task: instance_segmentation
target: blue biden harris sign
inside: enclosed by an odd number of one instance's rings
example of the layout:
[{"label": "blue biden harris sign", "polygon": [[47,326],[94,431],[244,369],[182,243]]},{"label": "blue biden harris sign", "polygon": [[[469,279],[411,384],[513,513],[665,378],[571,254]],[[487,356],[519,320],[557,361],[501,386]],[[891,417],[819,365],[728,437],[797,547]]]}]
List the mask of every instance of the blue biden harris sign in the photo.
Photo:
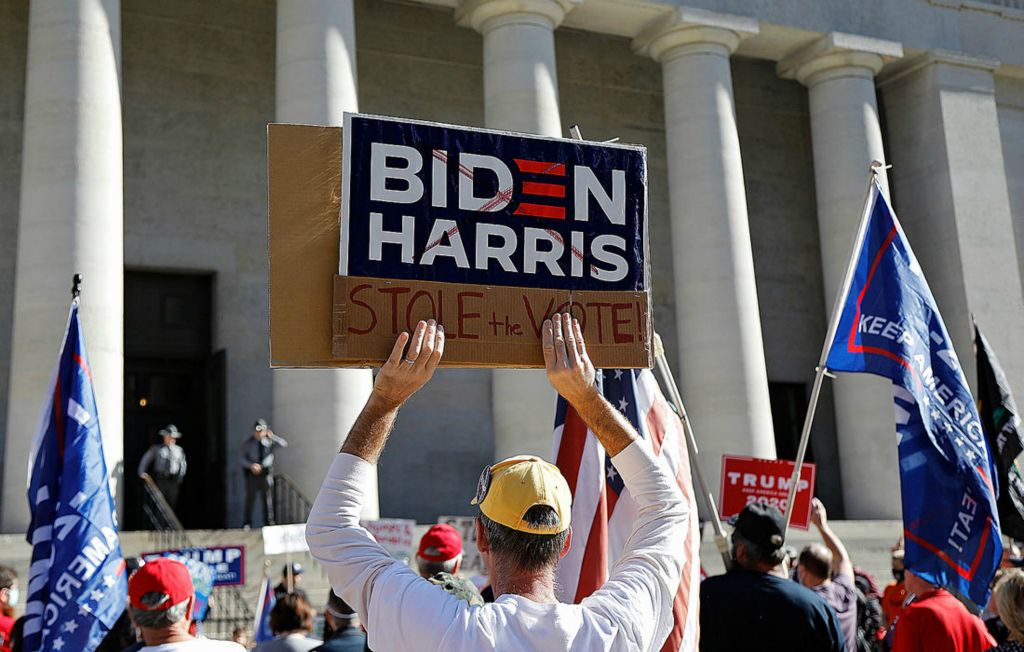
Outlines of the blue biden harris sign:
[{"label": "blue biden harris sign", "polygon": [[569,311],[581,319],[592,353],[601,366],[650,366],[650,335],[646,149],[636,146],[543,137],[347,113],[343,141],[339,265],[335,288],[334,355],[366,362],[385,357],[396,333],[412,328],[418,319],[434,317],[446,325],[448,363],[469,366],[540,366],[539,326],[552,312]]}]

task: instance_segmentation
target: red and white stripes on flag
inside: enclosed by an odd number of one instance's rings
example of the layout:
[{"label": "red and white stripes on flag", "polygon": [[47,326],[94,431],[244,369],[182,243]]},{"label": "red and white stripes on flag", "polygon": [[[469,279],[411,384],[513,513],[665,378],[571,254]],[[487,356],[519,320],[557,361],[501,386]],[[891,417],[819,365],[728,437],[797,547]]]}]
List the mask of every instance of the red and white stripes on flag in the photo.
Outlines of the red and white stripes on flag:
[{"label": "red and white stripes on flag", "polygon": [[[603,448],[572,407],[559,396],[554,434],[554,457],[573,494],[572,520],[573,544],[558,566],[557,577],[561,601],[578,603],[607,581],[609,570],[621,553],[637,515],[635,504]],[[653,374],[648,370],[599,370],[597,382],[605,398],[624,413],[640,435],[643,442],[673,470],[689,509],[690,527],[684,540],[678,543],[685,548],[686,560],[674,605],[674,627],[661,651],[696,650],[698,641],[698,600],[701,572],[698,553],[700,541],[696,503],[682,423],[665,399]]]}]

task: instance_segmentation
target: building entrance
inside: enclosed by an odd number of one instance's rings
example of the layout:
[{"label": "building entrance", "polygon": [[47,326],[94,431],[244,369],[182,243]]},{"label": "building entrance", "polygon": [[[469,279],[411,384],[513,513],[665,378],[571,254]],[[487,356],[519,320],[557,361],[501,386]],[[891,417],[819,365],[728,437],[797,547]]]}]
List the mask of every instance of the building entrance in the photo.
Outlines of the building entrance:
[{"label": "building entrance", "polygon": [[125,529],[149,529],[152,525],[143,510],[144,489],[137,472],[140,460],[149,446],[159,441],[158,431],[173,423],[184,435],[177,441],[186,453],[188,469],[178,497],[176,515],[186,529],[224,528],[226,499],[225,472],[225,351],[212,352],[212,275],[127,271],[125,278],[125,399],[124,403]]}]

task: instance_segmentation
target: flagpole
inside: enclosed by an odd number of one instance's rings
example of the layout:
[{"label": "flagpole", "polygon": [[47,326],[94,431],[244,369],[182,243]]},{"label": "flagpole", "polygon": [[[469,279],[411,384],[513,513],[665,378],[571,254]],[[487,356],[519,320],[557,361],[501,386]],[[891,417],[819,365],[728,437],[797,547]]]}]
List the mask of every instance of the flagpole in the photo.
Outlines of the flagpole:
[{"label": "flagpole", "polygon": [[713,494],[709,491],[699,463],[697,446],[690,421],[684,406],[670,367],[665,356],[663,344],[659,335],[654,333],[654,347],[656,366],[669,393],[671,398],[677,409],[682,422],[693,474],[697,481],[700,493],[704,499],[714,527],[714,540],[727,569],[731,562],[727,539]]},{"label": "flagpole", "polygon": [[873,190],[877,187],[877,192],[882,193],[876,177],[889,167],[872,160],[861,218],[855,235],[850,257],[840,289],[836,296],[831,314],[828,328],[816,369],[808,408],[803,425],[794,468],[791,478],[785,513],[784,539],[788,536],[799,480],[824,377],[829,376],[834,378],[826,366],[829,351],[837,330],[843,306],[848,296],[857,264],[863,245],[863,241],[870,217],[872,203],[871,198]]},{"label": "flagpole", "polygon": [[[675,404],[682,422],[691,464],[692,473],[696,477],[700,490],[706,502],[715,530],[714,539],[726,568],[729,568],[731,562],[726,535],[721,521],[713,494],[709,492],[697,456],[698,450],[689,419],[673,376],[664,353],[664,349],[660,336],[654,333],[654,345],[657,367],[662,376],[662,381],[669,391],[671,399]],[[583,140],[582,134],[578,124],[572,124],[569,129],[571,138],[577,140]],[[606,142],[617,142],[619,138],[614,138]]]}]

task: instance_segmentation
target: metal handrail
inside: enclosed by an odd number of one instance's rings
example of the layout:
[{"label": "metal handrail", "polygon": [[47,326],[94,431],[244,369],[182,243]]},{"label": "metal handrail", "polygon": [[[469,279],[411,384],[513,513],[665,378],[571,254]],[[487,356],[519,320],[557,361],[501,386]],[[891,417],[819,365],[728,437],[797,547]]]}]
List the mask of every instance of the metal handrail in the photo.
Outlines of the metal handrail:
[{"label": "metal handrail", "polygon": [[155,513],[149,503],[144,503],[144,511],[149,518],[152,525],[159,530],[168,529],[184,531],[183,526],[161,491],[148,473],[143,473],[140,477],[143,482],[143,486],[156,511]]},{"label": "metal handrail", "polygon": [[305,523],[311,511],[313,503],[287,474],[277,473],[274,477],[274,485],[273,494],[276,522],[281,524],[296,523]]}]

